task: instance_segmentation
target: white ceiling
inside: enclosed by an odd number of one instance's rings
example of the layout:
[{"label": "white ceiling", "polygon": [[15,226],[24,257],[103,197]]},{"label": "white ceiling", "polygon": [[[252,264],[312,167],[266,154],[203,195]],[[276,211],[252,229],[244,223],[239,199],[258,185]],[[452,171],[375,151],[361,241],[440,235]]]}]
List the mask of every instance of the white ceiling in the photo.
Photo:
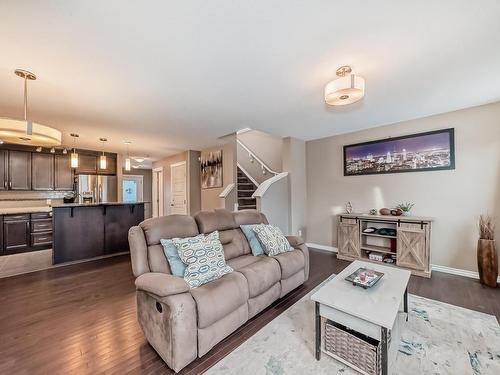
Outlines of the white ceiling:
[{"label": "white ceiling", "polygon": [[[69,131],[81,133],[79,146],[99,148],[98,137],[108,137],[107,150],[124,152],[123,140],[132,140],[131,153],[159,158],[187,148],[198,149],[216,144],[219,137],[245,127],[263,130],[281,136],[293,136],[307,140],[429,115],[500,100],[500,0],[385,1],[281,0],[244,1],[212,0],[155,1],[109,0],[34,1],[2,0],[0,4],[0,116],[20,117],[22,113],[22,81],[13,74],[14,68],[26,68],[36,73],[39,79],[30,85],[31,119],[62,129],[66,143]],[[335,76],[336,67],[349,63],[366,81],[366,97],[362,102],[343,108],[329,108],[323,101],[323,86]]]}]

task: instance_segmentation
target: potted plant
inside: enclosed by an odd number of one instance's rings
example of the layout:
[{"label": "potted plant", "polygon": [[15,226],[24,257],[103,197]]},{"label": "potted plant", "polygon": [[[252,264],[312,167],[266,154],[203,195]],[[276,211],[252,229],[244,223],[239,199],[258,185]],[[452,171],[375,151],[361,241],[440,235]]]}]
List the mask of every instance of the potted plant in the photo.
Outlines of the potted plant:
[{"label": "potted plant", "polygon": [[409,216],[411,215],[411,211],[415,204],[410,202],[404,202],[406,203],[401,203],[396,206],[396,208],[401,210],[404,216]]},{"label": "potted plant", "polygon": [[478,226],[479,228],[479,237],[477,251],[478,270],[481,283],[494,288],[497,286],[498,270],[498,258],[495,247],[494,234],[494,230],[495,228],[492,217],[488,215],[480,215]]}]

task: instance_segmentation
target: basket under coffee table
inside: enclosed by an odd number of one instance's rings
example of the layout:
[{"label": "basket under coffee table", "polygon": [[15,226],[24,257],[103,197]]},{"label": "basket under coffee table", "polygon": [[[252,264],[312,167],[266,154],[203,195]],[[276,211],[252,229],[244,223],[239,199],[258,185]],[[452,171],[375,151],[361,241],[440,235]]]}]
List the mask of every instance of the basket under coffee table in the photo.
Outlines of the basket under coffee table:
[{"label": "basket under coffee table", "polygon": [[[316,360],[320,359],[321,351],[340,361],[363,374],[372,375],[387,375],[397,353],[402,322],[408,319],[408,300],[407,287],[411,272],[398,268],[360,261],[354,261],[345,269],[313,294],[310,298],[315,302],[316,340]],[[375,270],[384,274],[378,283],[371,288],[364,289],[344,279],[360,268]]]}]

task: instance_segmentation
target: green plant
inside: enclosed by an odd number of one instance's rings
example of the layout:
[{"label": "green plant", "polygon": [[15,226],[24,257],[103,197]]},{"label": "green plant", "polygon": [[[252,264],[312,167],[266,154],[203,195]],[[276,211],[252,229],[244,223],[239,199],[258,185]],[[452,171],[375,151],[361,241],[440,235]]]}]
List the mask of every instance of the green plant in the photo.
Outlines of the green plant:
[{"label": "green plant", "polygon": [[415,204],[410,202],[405,202],[397,205],[396,208],[398,208],[405,213],[406,213],[410,212],[412,208],[413,208]]},{"label": "green plant", "polygon": [[493,221],[493,218],[489,215],[480,215],[479,221],[478,224],[480,239],[490,240],[494,240],[494,235],[495,225]]}]

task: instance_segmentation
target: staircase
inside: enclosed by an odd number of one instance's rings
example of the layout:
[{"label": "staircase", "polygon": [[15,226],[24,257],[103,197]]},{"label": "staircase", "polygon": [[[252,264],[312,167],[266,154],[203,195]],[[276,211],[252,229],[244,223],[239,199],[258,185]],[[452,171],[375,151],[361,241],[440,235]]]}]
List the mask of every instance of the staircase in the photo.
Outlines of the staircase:
[{"label": "staircase", "polygon": [[256,199],[252,198],[252,194],[256,191],[257,187],[245,174],[240,168],[237,168],[237,190],[238,206],[238,210],[249,209],[256,209]]}]

